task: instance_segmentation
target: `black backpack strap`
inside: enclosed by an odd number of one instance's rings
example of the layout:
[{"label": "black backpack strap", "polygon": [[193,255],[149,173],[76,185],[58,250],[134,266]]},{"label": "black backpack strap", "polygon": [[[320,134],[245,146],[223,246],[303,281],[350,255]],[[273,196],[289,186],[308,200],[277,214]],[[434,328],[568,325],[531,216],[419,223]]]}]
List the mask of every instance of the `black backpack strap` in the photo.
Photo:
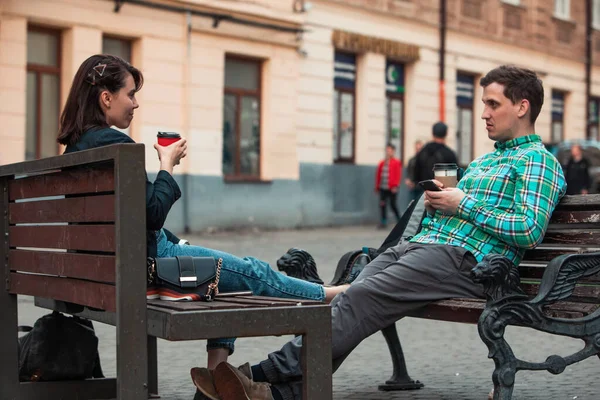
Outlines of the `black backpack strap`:
[{"label": "black backpack strap", "polygon": [[381,254],[390,247],[394,246],[398,244],[410,220],[414,210],[419,200],[411,200],[407,208],[402,215],[400,219],[386,238],[381,246],[377,250],[377,255]]}]

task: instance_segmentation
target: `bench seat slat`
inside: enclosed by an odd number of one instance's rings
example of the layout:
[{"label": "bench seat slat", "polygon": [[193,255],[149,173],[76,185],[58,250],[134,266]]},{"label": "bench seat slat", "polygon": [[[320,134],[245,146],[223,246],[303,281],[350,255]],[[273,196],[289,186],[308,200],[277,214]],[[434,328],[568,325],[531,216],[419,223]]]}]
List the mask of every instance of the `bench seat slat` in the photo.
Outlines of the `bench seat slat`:
[{"label": "bench seat slat", "polygon": [[10,276],[9,293],[14,294],[36,296],[69,302],[114,312],[116,309],[116,295],[115,286],[101,283],[47,276],[17,273],[11,272]]},{"label": "bench seat slat", "polygon": [[107,168],[83,169],[75,169],[34,176],[26,177],[9,181],[9,198],[12,202],[13,200],[51,196],[93,193],[110,192],[114,190],[114,170],[112,166]]},{"label": "bench seat slat", "polygon": [[[519,274],[522,280],[529,280],[534,279],[538,280],[542,278],[543,274],[545,271],[545,264],[536,264],[524,262],[519,266]],[[600,285],[600,273],[587,277],[578,279],[578,283],[583,284],[595,284]]]},{"label": "bench seat slat", "polygon": [[[452,299],[435,302],[421,309],[413,311],[409,316],[428,319],[454,322],[477,323],[479,317],[485,306],[485,300],[479,299]],[[558,302],[544,308],[546,314],[553,317],[560,318],[579,318],[590,314],[600,307],[598,304],[584,304],[573,302]]]},{"label": "bench seat slat", "polygon": [[243,306],[245,305],[234,304],[217,301],[208,302],[200,301],[183,301],[177,302],[158,300],[148,300],[148,305],[160,309],[166,309],[177,312],[180,311],[208,310],[213,309],[224,309],[241,308],[250,307],[251,305]]},{"label": "bench seat slat", "polygon": [[551,225],[556,224],[592,224],[596,226],[600,226],[600,210],[596,209],[597,210],[556,210],[552,215],[550,222]]},{"label": "bench seat slat", "polygon": [[548,230],[545,235],[543,242],[545,244],[558,244],[563,245],[568,244],[576,246],[580,246],[583,244],[593,245],[597,246],[600,241],[600,229],[569,229],[567,230],[563,229],[559,231]]},{"label": "bench seat slat", "polygon": [[[573,302],[577,301],[578,302],[596,304],[600,304],[600,285],[577,285],[572,294],[569,300]],[[525,292],[528,296],[533,296],[537,295],[539,287],[539,282],[522,282],[520,286]]]},{"label": "bench seat slat", "polygon": [[115,252],[115,225],[58,225],[56,226],[13,226],[9,227],[9,247],[47,248],[90,251]]},{"label": "bench seat slat", "polygon": [[18,250],[9,250],[9,263],[11,271],[17,271],[44,274],[75,278],[99,282],[116,283],[115,270],[115,256],[111,255],[96,255],[72,253],[44,251]]},{"label": "bench seat slat", "polygon": [[562,198],[556,210],[562,211],[574,208],[578,210],[589,209],[600,209],[600,194],[591,194],[582,196],[580,195],[567,195]]},{"label": "bench seat slat", "polygon": [[228,309],[243,308],[266,307],[295,307],[299,304],[306,305],[319,305],[324,303],[307,300],[299,300],[275,298],[260,296],[237,296],[233,297],[218,297],[213,301],[209,302],[197,301],[188,302],[190,301],[175,302],[160,300],[148,300],[148,305],[157,309],[168,309],[174,311],[190,311],[206,309]]},{"label": "bench seat slat", "polygon": [[597,243],[592,250],[592,248],[573,247],[569,248],[545,248],[541,246],[535,249],[529,250],[525,253],[523,260],[520,264],[520,268],[524,263],[531,262],[548,262],[557,257],[561,255],[568,254],[574,254],[587,252],[592,251],[598,251],[600,248],[600,243]]},{"label": "bench seat slat", "polygon": [[115,219],[115,199],[114,195],[102,195],[98,196],[79,197],[50,200],[35,201],[15,203],[9,203],[9,224],[30,223],[82,222],[113,222]]}]

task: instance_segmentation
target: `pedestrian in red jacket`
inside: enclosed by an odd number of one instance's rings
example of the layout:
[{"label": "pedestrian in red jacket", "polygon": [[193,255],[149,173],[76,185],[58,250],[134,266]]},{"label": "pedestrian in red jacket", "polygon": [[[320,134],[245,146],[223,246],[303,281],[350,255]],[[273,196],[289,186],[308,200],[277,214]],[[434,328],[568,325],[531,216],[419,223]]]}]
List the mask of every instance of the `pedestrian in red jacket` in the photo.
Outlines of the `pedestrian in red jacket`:
[{"label": "pedestrian in red jacket", "polygon": [[395,151],[395,146],[391,143],[386,146],[386,158],[380,162],[377,169],[375,187],[375,191],[380,193],[381,222],[379,227],[384,229],[387,225],[387,208],[386,204],[388,200],[398,222],[400,218],[396,203],[398,189],[401,179],[401,164],[400,160],[394,157]]}]

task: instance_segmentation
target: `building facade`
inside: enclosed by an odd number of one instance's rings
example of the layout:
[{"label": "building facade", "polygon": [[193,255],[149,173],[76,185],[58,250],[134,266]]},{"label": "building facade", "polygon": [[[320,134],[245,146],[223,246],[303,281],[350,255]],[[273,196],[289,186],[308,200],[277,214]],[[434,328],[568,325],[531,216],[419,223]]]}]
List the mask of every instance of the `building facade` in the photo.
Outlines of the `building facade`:
[{"label": "building facade", "polygon": [[[263,0],[243,1],[187,0],[1,0],[0,11],[0,164],[61,154],[56,141],[58,118],[77,67],[90,55],[103,52],[121,56],[143,71],[146,83],[138,95],[140,106],[127,133],[146,146],[147,171],[156,173],[159,164],[153,146],[158,131],[177,131],[189,140],[189,154],[175,172],[183,194],[169,217],[168,226],[176,231],[249,226],[278,228],[376,222],[379,200],[373,191],[375,168],[388,142],[394,143],[404,164],[414,153],[415,140],[429,141],[432,124],[443,118],[449,126],[448,144],[456,150],[463,164],[493,148],[482,123],[479,78],[497,65],[511,63],[535,69],[544,81],[547,96],[536,129],[547,143],[573,138],[598,137],[600,94],[600,30],[600,1],[591,0],[589,14],[584,0]],[[446,25],[443,53],[440,27]],[[445,9],[444,25],[440,19],[442,3]],[[591,42],[586,45],[588,18]],[[593,62],[586,68],[587,53]]]}]

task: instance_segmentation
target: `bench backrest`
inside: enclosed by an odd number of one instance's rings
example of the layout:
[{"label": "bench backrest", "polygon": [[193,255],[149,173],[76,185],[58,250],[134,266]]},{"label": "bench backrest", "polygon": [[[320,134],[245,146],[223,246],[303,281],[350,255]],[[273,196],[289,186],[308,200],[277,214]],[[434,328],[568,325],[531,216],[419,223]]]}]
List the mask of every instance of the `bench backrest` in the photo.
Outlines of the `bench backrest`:
[{"label": "bench backrest", "polygon": [[[519,267],[522,284],[522,288],[530,295],[535,295],[538,290],[538,286],[546,265],[552,259],[563,254],[571,254],[595,251],[600,251],[600,194],[587,195],[565,196],[553,214],[548,229],[541,245],[534,249],[527,252]],[[571,302],[576,302],[600,304],[600,273],[592,276],[582,279],[569,300]]]},{"label": "bench backrest", "polygon": [[0,203],[5,213],[1,225],[4,245],[0,251],[0,259],[4,261],[3,276],[8,291],[13,294],[30,295],[70,302],[108,311],[115,311],[133,302],[145,301],[145,259],[146,255],[144,145],[115,145],[66,155],[0,167]]}]

